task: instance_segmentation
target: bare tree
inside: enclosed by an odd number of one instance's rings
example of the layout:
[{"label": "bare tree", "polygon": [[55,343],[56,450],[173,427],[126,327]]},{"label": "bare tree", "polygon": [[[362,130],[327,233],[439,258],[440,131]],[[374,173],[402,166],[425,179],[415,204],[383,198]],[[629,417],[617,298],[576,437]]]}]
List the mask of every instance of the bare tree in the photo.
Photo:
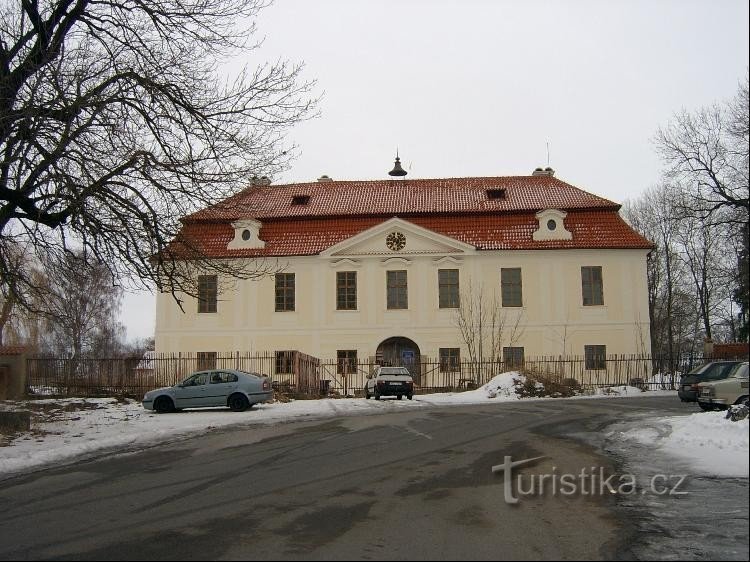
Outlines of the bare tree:
[{"label": "bare tree", "polygon": [[693,288],[697,311],[704,337],[709,339],[713,338],[712,328],[714,315],[717,306],[726,291],[722,291],[722,287],[726,290],[727,284],[723,275],[724,270],[720,262],[726,252],[716,226],[708,222],[690,217],[685,217],[679,222],[678,235],[680,250],[680,258],[684,265]]},{"label": "bare tree", "polygon": [[18,285],[23,287],[24,291],[19,297],[12,286],[0,280],[0,345],[8,343],[27,343],[26,333],[28,326],[25,320],[23,307],[18,304],[27,302],[31,293],[30,289],[38,285],[38,271],[34,266],[31,251],[24,244],[5,248],[6,252],[5,257],[9,265],[14,271],[17,278],[23,279],[25,283]]},{"label": "bare tree", "polygon": [[735,332],[733,314],[732,295],[739,282],[736,275],[737,257],[742,249],[737,247],[736,222],[720,218],[738,211],[731,209],[716,210],[710,219],[699,214],[685,213],[693,192],[679,186],[665,184],[647,191],[637,200],[625,204],[625,217],[640,232],[654,242],[655,246],[648,259],[649,317],[651,323],[652,351],[656,356],[668,358],[670,372],[674,372],[681,354],[701,352],[704,338],[731,338]]},{"label": "bare tree", "polygon": [[469,278],[460,298],[460,305],[454,312],[453,320],[467,349],[474,376],[482,377],[482,365],[495,367],[503,361],[503,347],[514,346],[523,335],[525,328],[523,324],[523,309],[510,312],[502,307],[496,290],[487,291],[482,283],[476,284]]},{"label": "bare tree", "polygon": [[649,301],[649,318],[651,326],[651,351],[659,355],[666,353],[672,372],[676,364],[677,349],[675,323],[676,317],[679,313],[675,305],[682,272],[676,247],[676,239],[680,216],[675,204],[676,189],[667,184],[648,189],[638,200],[628,202],[625,206],[625,217],[634,228],[654,243],[654,248],[649,255],[647,266]]},{"label": "bare tree", "polygon": [[13,247],[29,242],[42,254],[60,255],[63,248],[83,249],[91,258],[106,265],[114,278],[129,277],[137,284],[156,287],[159,291],[195,293],[195,267],[245,279],[266,271],[251,260],[219,262],[206,259],[201,249],[182,240],[178,246],[169,245],[179,231],[181,217],[216,203],[245,186],[253,175],[271,175],[286,166],[294,151],[283,143],[286,128],[310,116],[314,103],[308,99],[312,83],[300,81],[301,66],[282,62],[244,68],[233,80],[221,80],[217,67],[227,56],[250,53],[257,45],[247,41],[255,30],[251,20],[266,3],[262,0],[22,0],[3,2],[0,8],[0,281],[18,301],[23,296],[26,279],[18,275],[8,257]]},{"label": "bare tree", "polygon": [[118,321],[123,291],[114,282],[108,268],[104,264],[90,261],[83,252],[68,252],[61,256],[49,259],[44,263],[46,294],[44,302],[34,307],[40,310],[39,316],[45,319],[44,328],[45,343],[43,351],[78,359],[86,353],[102,357],[111,357],[119,354],[123,347],[124,328]]},{"label": "bare tree", "polygon": [[[702,108],[694,112],[682,111],[664,128],[658,130],[655,140],[657,149],[667,166],[666,172],[672,183],[681,183],[689,189],[691,196],[685,210],[707,219],[720,210],[729,208],[742,210],[739,219],[746,224],[750,207],[749,190],[749,157],[750,153],[748,131],[748,81],[746,77],[735,98],[729,102]],[[732,216],[736,219],[738,215],[721,215],[722,220]]]}]

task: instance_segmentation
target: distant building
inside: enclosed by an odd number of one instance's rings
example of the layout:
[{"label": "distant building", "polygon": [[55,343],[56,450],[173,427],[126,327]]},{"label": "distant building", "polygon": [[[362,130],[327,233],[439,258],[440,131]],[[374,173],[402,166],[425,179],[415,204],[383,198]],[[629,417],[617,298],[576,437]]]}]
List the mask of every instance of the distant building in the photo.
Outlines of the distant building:
[{"label": "distant building", "polygon": [[201,299],[188,299],[184,314],[168,293],[157,297],[156,352],[199,352],[208,357],[215,352],[296,350],[321,358],[398,361],[428,356],[450,363],[467,356],[468,349],[456,325],[457,308],[483,289],[486,307],[496,295],[498,316],[506,326],[499,346],[505,359],[561,354],[586,356],[587,368],[598,369],[603,355],[650,353],[646,257],[653,245],[633,230],[618,214],[619,205],[563,182],[548,168],[526,176],[435,179],[333,180],[324,175],[316,182],[275,186],[259,181],[222,203],[185,217],[182,235],[216,259],[266,258],[279,261],[281,272],[259,280],[237,282],[233,291],[220,291],[221,281],[211,274],[198,277]]}]

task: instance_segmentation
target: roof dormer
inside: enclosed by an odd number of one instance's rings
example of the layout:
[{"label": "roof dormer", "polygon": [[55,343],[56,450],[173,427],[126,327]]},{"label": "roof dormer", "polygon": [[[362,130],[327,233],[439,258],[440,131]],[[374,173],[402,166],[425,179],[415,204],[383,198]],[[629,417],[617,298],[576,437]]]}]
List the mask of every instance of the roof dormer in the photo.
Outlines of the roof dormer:
[{"label": "roof dormer", "polygon": [[564,222],[567,212],[556,209],[546,209],[536,213],[535,217],[538,221],[538,228],[533,234],[533,241],[540,241],[567,240],[572,240],[572,233],[566,229]]},{"label": "roof dormer", "polygon": [[228,244],[227,249],[259,249],[265,247],[265,242],[259,238],[259,233],[262,223],[253,219],[243,219],[231,223],[234,230],[234,238]]}]

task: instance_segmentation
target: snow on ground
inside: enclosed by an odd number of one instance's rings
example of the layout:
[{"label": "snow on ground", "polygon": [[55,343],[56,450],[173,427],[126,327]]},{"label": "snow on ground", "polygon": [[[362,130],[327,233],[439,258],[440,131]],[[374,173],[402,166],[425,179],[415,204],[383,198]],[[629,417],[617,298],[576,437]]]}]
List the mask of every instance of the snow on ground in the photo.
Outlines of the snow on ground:
[{"label": "snow on ground", "polygon": [[[47,399],[0,403],[0,409],[32,410],[32,431],[9,437],[0,436],[0,477],[51,464],[61,464],[102,451],[115,449],[134,450],[162,442],[195,436],[218,427],[236,427],[317,419],[340,416],[372,415],[406,409],[520,400],[514,391],[514,382],[524,379],[517,372],[496,375],[489,383],[475,390],[442,394],[416,395],[412,401],[387,399],[378,401],[361,398],[302,400],[257,405],[245,412],[239,413],[222,408],[209,408],[170,414],[158,414],[144,409],[139,401],[119,401],[113,398],[91,399]],[[632,387],[615,387],[610,392],[572,398],[605,398],[609,396],[644,396],[643,391]],[[535,398],[523,400],[560,400],[549,398]],[[647,395],[675,394],[662,391]]]},{"label": "snow on ground", "polygon": [[750,470],[749,466],[750,418],[736,422],[726,419],[726,411],[696,413],[688,416],[664,417],[650,420],[646,427],[640,427],[622,432],[618,437],[657,449],[667,455],[681,460],[691,468],[694,476],[700,475],[724,477],[741,477],[748,478]]}]

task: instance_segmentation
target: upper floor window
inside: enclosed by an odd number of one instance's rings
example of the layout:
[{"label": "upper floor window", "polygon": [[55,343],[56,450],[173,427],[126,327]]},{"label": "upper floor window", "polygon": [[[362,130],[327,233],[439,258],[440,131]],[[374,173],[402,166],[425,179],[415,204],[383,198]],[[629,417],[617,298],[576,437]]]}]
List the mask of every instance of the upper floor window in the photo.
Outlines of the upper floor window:
[{"label": "upper floor window", "polygon": [[602,266],[585,266],[581,268],[582,286],[583,305],[588,306],[603,305],[603,291]]},{"label": "upper floor window", "polygon": [[439,295],[439,308],[458,308],[460,303],[459,296],[459,269],[438,269]]},{"label": "upper floor window", "polygon": [[337,310],[357,310],[357,272],[353,271],[336,272],[337,280]]},{"label": "upper floor window", "polygon": [[277,273],[275,276],[275,311],[279,312],[295,310],[295,273]]},{"label": "upper floor window", "polygon": [[501,268],[501,281],[502,307],[522,307],[522,283],[521,268]]},{"label": "upper floor window", "polygon": [[217,275],[202,275],[198,277],[198,313],[217,313]]},{"label": "upper floor window", "polygon": [[387,271],[387,309],[408,309],[408,297],[407,274],[407,270],[400,270],[396,271]]}]

